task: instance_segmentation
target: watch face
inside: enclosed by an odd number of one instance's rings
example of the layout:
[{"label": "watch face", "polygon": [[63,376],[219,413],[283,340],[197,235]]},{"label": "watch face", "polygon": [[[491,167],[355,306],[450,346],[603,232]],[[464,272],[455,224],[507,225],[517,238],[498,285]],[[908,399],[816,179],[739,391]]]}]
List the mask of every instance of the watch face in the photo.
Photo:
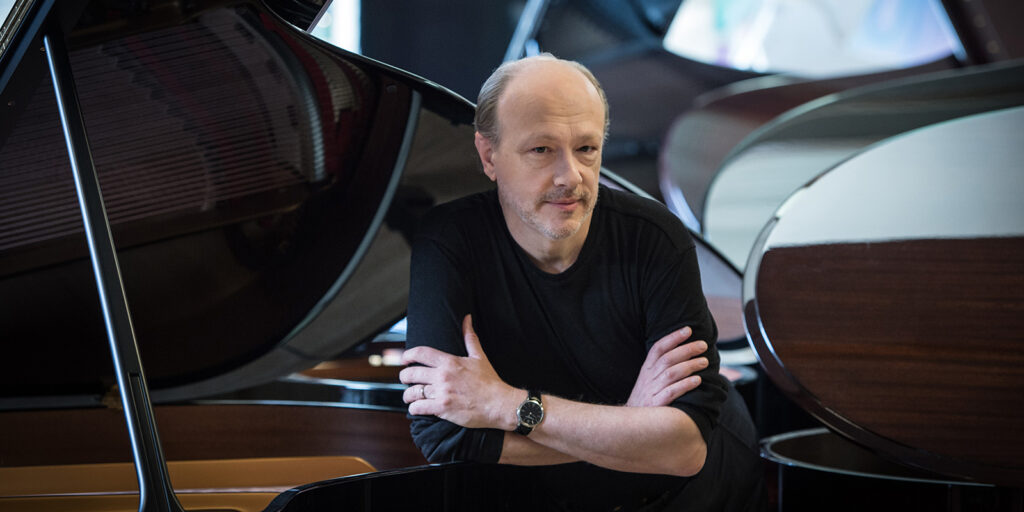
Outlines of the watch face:
[{"label": "watch face", "polygon": [[521,423],[531,427],[535,426],[540,423],[543,418],[543,409],[541,405],[533,401],[525,401],[520,407],[518,411],[518,416]]}]

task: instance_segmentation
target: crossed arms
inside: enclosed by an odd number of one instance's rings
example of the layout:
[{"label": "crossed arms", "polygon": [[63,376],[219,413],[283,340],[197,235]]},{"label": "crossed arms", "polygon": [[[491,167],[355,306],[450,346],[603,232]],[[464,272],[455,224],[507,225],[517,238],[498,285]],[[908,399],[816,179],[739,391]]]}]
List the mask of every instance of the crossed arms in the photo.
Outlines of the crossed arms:
[{"label": "crossed arms", "polygon": [[543,465],[582,461],[618,471],[693,476],[703,467],[707,449],[698,427],[686,413],[667,404],[700,385],[700,377],[692,374],[707,367],[708,359],[698,356],[708,348],[704,341],[685,343],[691,334],[689,327],[668,334],[652,346],[625,406],[596,405],[544,395],[545,420],[527,437],[510,432],[516,428],[515,410],[526,397],[527,391],[510,386],[499,377],[483,351],[468,315],[463,320],[462,330],[467,356],[458,357],[427,346],[415,347],[404,352],[403,363],[423,365],[406,367],[400,374],[401,381],[410,385],[403,397],[412,415],[435,416],[465,428],[487,428],[505,431],[499,463],[526,465]]}]

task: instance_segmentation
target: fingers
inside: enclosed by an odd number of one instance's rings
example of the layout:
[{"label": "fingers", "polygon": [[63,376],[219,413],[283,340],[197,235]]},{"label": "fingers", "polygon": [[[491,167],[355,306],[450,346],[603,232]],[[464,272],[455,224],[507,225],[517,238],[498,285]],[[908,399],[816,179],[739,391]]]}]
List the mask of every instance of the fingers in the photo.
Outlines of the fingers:
[{"label": "fingers", "polygon": [[[681,330],[668,334],[653,345],[644,363],[643,369],[651,375],[660,378],[662,373],[685,361],[693,360],[706,351],[709,346],[702,339],[686,343],[693,331],[688,326]],[[702,368],[707,366],[707,359],[703,357],[703,364]]]},{"label": "fingers", "polygon": [[437,381],[438,371],[434,368],[423,366],[412,366],[404,368],[400,371],[399,376],[400,382],[411,385],[414,384],[425,384]]},{"label": "fingers", "polygon": [[417,401],[435,399],[434,393],[435,393],[432,386],[427,384],[414,384],[405,389],[403,393],[403,402],[409,404]]},{"label": "fingers", "polygon": [[701,384],[701,377],[697,376],[692,376],[676,382],[657,393],[654,398],[654,405],[661,406],[667,405],[686,393],[695,389]]},{"label": "fingers", "polygon": [[414,363],[418,363],[426,366],[433,367],[439,366],[446,360],[453,357],[452,355],[428,346],[419,346],[404,351],[402,357],[402,364],[407,365]]},{"label": "fingers", "polygon": [[[653,344],[645,361],[645,366],[651,366],[662,356],[681,346],[693,345],[693,343],[683,344],[689,339],[692,334],[692,329],[688,326],[679,330],[673,331],[663,337]],[[703,346],[706,351],[706,342]]]},{"label": "fingers", "polygon": [[[405,365],[416,363],[431,367],[438,367],[456,357],[451,354],[426,346],[419,346],[404,351],[402,357],[402,363]],[[482,348],[478,337],[473,329],[471,315],[465,315],[463,322],[463,333],[466,350],[469,357],[480,359],[486,359],[486,356]]]},{"label": "fingers", "polygon": [[467,355],[474,358],[481,359],[486,359],[486,356],[482,348],[478,337],[473,328],[471,315],[467,314],[464,318],[462,327]]},{"label": "fingers", "polygon": [[425,399],[427,400],[417,400],[409,404],[408,410],[410,415],[425,416],[436,416],[440,417],[444,412],[444,409],[437,400]]},{"label": "fingers", "polygon": [[663,355],[658,363],[665,367],[671,367],[685,361],[694,359],[707,350],[707,343],[701,340],[684,344],[674,348]]},{"label": "fingers", "polygon": [[[637,406],[660,406],[667,405],[684,394],[698,387],[701,382],[701,378],[694,374],[708,367],[709,363],[707,357],[697,357],[682,361],[655,373],[655,369],[648,371],[646,381],[642,372],[640,379],[645,382],[638,381],[626,405]],[[659,363],[670,357],[671,353],[663,355]]]},{"label": "fingers", "polygon": [[688,326],[679,330],[673,331],[663,337],[653,344],[648,353],[648,360],[652,362],[661,356],[677,346],[688,338],[692,333],[692,329]]},{"label": "fingers", "polygon": [[668,405],[681,396],[699,387],[702,377],[693,374],[707,367],[708,363],[706,358],[701,357],[679,363],[661,373],[657,378],[658,382],[654,388],[658,390],[648,399],[641,399],[641,403],[645,405],[659,406]]},{"label": "fingers", "polygon": [[708,360],[704,357],[699,357],[678,363],[668,368],[658,377],[663,383],[665,387],[669,387],[674,383],[683,380],[708,367]]},{"label": "fingers", "polygon": [[435,391],[431,385],[418,384],[411,386],[404,391],[403,396],[403,401],[409,405],[408,410],[411,415],[436,416],[442,413],[444,409],[441,400],[436,400],[434,395]]},{"label": "fingers", "polygon": [[403,393],[403,402],[407,404],[413,403],[418,400],[425,399],[424,385],[412,385],[405,389]]}]

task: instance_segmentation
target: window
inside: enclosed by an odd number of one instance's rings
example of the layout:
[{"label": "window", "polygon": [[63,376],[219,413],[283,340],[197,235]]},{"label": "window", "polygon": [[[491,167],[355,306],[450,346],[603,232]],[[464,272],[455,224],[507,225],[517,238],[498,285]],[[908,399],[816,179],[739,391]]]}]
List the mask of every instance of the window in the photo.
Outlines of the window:
[{"label": "window", "polygon": [[665,48],[684,57],[728,67],[770,73],[790,73],[812,77],[825,77],[864,73],[908,67],[938,59],[959,50],[959,43],[938,0],[686,0],[681,5],[664,39]]}]

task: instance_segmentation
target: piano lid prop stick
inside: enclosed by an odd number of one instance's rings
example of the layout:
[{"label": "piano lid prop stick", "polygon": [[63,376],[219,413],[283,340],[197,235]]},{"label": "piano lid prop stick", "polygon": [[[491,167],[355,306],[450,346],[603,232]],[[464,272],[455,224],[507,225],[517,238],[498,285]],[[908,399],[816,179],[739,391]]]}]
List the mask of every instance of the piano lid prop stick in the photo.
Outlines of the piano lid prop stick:
[{"label": "piano lid prop stick", "polygon": [[146,512],[178,512],[183,510],[173,491],[161,447],[128,307],[111,232],[90,148],[62,30],[52,15],[43,39],[45,52],[54,88],[84,224],[92,264],[102,308],[122,402],[130,436],[139,484],[139,510]]}]

